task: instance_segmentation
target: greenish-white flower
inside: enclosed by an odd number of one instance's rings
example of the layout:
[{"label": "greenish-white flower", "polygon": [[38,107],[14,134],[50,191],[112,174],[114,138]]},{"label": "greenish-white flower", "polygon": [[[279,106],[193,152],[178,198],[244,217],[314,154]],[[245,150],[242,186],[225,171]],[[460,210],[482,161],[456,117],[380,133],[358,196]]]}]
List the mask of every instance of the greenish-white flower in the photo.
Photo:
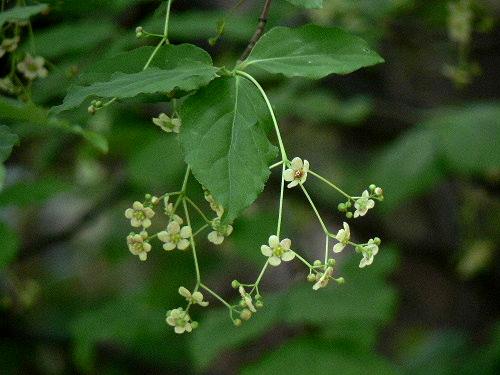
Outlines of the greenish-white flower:
[{"label": "greenish-white flower", "polygon": [[164,131],[170,133],[170,132],[179,133],[181,124],[181,120],[178,118],[171,118],[167,115],[165,113],[161,113],[157,118],[153,118],[152,120],[154,124],[158,126]]},{"label": "greenish-white flower", "polygon": [[244,306],[246,306],[250,311],[255,313],[257,311],[253,303],[253,300],[250,294],[246,293],[246,292],[243,286],[240,285],[239,290],[240,295],[241,295]]},{"label": "greenish-white flower", "polygon": [[271,235],[268,241],[269,245],[261,245],[261,251],[263,255],[269,257],[269,263],[273,266],[277,266],[281,264],[281,261],[292,261],[295,257],[295,253],[290,249],[291,245],[291,239],[284,239],[280,242],[279,238],[275,235]]},{"label": "greenish-white flower", "polygon": [[340,242],[334,245],[333,250],[336,254],[342,251],[347,245],[350,239],[350,228],[348,224],[349,223],[343,222],[343,229],[339,230],[335,237],[336,240]]},{"label": "greenish-white flower", "polygon": [[211,208],[216,214],[219,218],[223,216],[224,210],[224,208],[217,202],[216,201],[212,195],[208,190],[204,188],[204,196],[206,200],[210,205]]},{"label": "greenish-white flower", "polygon": [[127,236],[127,244],[130,251],[133,255],[137,255],[141,261],[147,261],[147,254],[151,249],[151,245],[146,241],[148,237],[148,233],[146,231],[142,231],[142,232],[138,234],[133,232]]},{"label": "greenish-white flower", "polygon": [[374,200],[370,199],[370,195],[368,191],[366,189],[362,194],[362,196],[355,201],[354,206],[356,209],[354,213],[354,218],[356,218],[360,216],[364,216],[367,212],[367,211],[375,206],[375,204]]},{"label": "greenish-white flower", "polygon": [[125,212],[125,218],[130,219],[132,227],[138,227],[142,226],[143,228],[147,228],[151,226],[151,219],[155,214],[153,210],[149,207],[145,207],[141,202],[135,201],[132,206],[132,208],[128,208]]},{"label": "greenish-white flower", "polygon": [[203,307],[204,307],[208,306],[209,302],[208,301],[204,301],[204,297],[202,293],[198,291],[196,291],[192,293],[186,288],[182,286],[181,286],[178,291],[181,296],[185,297],[187,301],[193,304],[197,304]]},{"label": "greenish-white flower", "polygon": [[17,49],[20,38],[17,36],[13,38],[4,38],[0,44],[0,58],[4,56],[7,53],[13,52]]},{"label": "greenish-white flower", "polygon": [[374,242],[374,239],[370,239],[366,245],[362,247],[362,250],[361,250],[363,257],[359,265],[360,268],[364,268],[364,267],[372,264],[374,259],[374,256],[378,253],[379,249],[378,245]]},{"label": "greenish-white flower", "polygon": [[187,332],[191,332],[193,328],[190,316],[184,309],[179,307],[179,308],[167,311],[166,318],[166,323],[174,328],[175,333],[180,334]]},{"label": "greenish-white flower", "polygon": [[302,161],[302,159],[296,156],[291,162],[291,168],[285,170],[283,175],[284,181],[290,182],[286,187],[291,188],[297,186],[299,183],[302,184],[306,181],[308,172],[310,166],[307,160]]},{"label": "greenish-white flower", "polygon": [[224,239],[230,235],[233,231],[233,226],[228,224],[226,225],[221,224],[220,219],[221,218],[217,218],[212,221],[212,227],[213,231],[210,232],[207,237],[209,241],[217,245],[219,245],[223,243]]},{"label": "greenish-white flower", "polygon": [[38,56],[34,57],[29,54],[26,54],[25,59],[17,64],[17,70],[23,74],[25,78],[29,80],[33,80],[37,78],[37,77],[41,78],[45,78],[48,74],[48,70],[44,67],[45,63],[45,58]]},{"label": "greenish-white flower", "polygon": [[11,94],[18,94],[20,90],[19,88],[15,86],[12,80],[8,77],[3,77],[5,78],[0,79],[0,91],[2,91]]},{"label": "greenish-white flower", "polygon": [[168,225],[166,231],[162,231],[158,233],[158,239],[164,243],[163,248],[168,251],[174,250],[176,247],[180,250],[184,250],[188,248],[190,244],[189,238],[191,237],[192,231],[190,226],[184,226],[181,228],[180,224],[176,221],[171,221]]},{"label": "greenish-white flower", "polygon": [[317,281],[313,286],[313,289],[316,290],[323,288],[327,286],[333,274],[333,267],[327,267],[324,273],[319,273],[316,275]]}]

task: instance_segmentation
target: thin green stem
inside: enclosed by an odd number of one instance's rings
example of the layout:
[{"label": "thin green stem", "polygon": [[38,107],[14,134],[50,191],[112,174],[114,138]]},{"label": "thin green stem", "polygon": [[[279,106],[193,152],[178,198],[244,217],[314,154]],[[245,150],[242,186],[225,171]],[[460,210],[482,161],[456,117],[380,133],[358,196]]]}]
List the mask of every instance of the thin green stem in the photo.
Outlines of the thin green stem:
[{"label": "thin green stem", "polygon": [[204,224],[203,226],[196,231],[193,235],[193,237],[195,237],[204,230],[208,227],[209,227],[209,224]]},{"label": "thin green stem", "polygon": [[214,297],[217,299],[229,309],[231,310],[235,309],[230,304],[215,292],[205,285],[206,284],[200,283],[200,287],[207,291],[209,293]]},{"label": "thin green stem", "polygon": [[328,253],[329,247],[328,249],[329,243],[329,236],[327,235],[325,239],[325,247],[324,264],[326,265],[328,261]]},{"label": "thin green stem", "polygon": [[283,160],[278,162],[274,164],[272,164],[269,168],[270,170],[278,166],[279,166],[284,163]]},{"label": "thin green stem", "polygon": [[145,65],[144,64],[143,70],[146,70],[150,65],[153,59],[156,55],[162,45],[166,40],[166,39],[164,36],[157,45],[156,47],[150,56],[148,60]]},{"label": "thin green stem", "polygon": [[285,163],[283,163],[281,178],[280,195],[279,208],[278,219],[277,228],[276,232],[278,237],[279,238],[281,230],[282,216],[283,209],[284,191],[284,175],[283,177],[285,170]]},{"label": "thin green stem", "polygon": [[296,252],[292,250],[290,251],[293,251],[296,257],[305,264],[308,268],[313,269],[314,269],[314,266],[311,264]]},{"label": "thin green stem", "polygon": [[[197,290],[201,282],[201,278],[198,261],[197,257],[196,248],[195,242],[193,234],[191,234],[190,239],[190,240],[195,268],[196,276],[196,282],[195,291]],[[191,223],[188,208],[185,199],[182,199],[183,206],[185,215],[186,217],[187,225],[191,227]]]},{"label": "thin green stem", "polygon": [[325,178],[318,174],[310,170],[309,169],[308,173],[319,179],[346,197],[346,198],[351,199],[353,198],[348,194],[346,193],[334,184]]},{"label": "thin green stem", "polygon": [[311,206],[317,217],[320,223],[325,234],[326,235],[331,237],[334,235],[333,234],[329,232],[325,225],[323,220],[309,194],[305,188],[302,184],[299,184]]},{"label": "thin green stem", "polygon": [[263,267],[257,279],[254,284],[252,290],[249,292],[251,293],[255,290],[257,290],[258,293],[258,286],[268,266],[269,262],[270,261],[266,261],[266,262]]},{"label": "thin green stem", "polygon": [[257,88],[259,90],[265,101],[272,118],[275,130],[278,140],[280,150],[282,159],[282,161],[286,163],[288,160],[285,148],[282,139],[278,124],[273,109],[269,100],[265,92],[262,87],[259,83],[254,77],[247,73],[236,69],[236,74],[246,78],[252,82]]},{"label": "thin green stem", "polygon": [[196,203],[194,203],[191,199],[186,196],[185,199],[197,212],[203,219],[207,224],[211,223],[211,222],[199,207]]},{"label": "thin green stem", "polygon": [[168,36],[169,20],[170,14],[171,4],[173,0],[169,0],[167,4],[166,16],[165,20],[163,36],[167,42],[168,44]]}]

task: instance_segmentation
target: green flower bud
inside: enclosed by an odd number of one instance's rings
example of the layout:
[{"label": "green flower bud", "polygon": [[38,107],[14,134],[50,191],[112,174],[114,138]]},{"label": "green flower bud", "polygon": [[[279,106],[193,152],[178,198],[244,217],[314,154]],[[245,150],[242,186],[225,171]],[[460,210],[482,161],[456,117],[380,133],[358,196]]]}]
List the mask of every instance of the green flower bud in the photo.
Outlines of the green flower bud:
[{"label": "green flower bud", "polygon": [[97,110],[95,106],[94,105],[90,105],[87,110],[89,114],[93,115],[95,114]]},{"label": "green flower bud", "polygon": [[363,246],[361,245],[356,245],[355,250],[357,253],[361,253],[363,249]]},{"label": "green flower bud", "polygon": [[241,326],[242,325],[242,321],[239,319],[235,319],[233,322],[233,324],[237,327]]},{"label": "green flower bud", "polygon": [[336,262],[335,259],[331,258],[329,259],[328,260],[328,266],[332,267],[335,266]]},{"label": "green flower bud", "polygon": [[318,267],[322,265],[322,262],[319,260],[315,260],[313,264],[313,266]]},{"label": "green flower bud", "polygon": [[345,279],[343,277],[339,277],[341,278],[334,279],[339,285],[340,283],[340,285],[345,283]]},{"label": "green flower bud", "polygon": [[191,324],[192,329],[196,329],[198,326],[198,322],[196,321],[192,321]]},{"label": "green flower bud", "polygon": [[338,211],[343,212],[347,211],[346,210],[346,206],[345,203],[339,203],[337,209],[338,207]]},{"label": "green flower bud", "polygon": [[316,277],[315,274],[309,274],[307,277],[307,281],[310,282],[314,282],[316,281]]},{"label": "green flower bud", "polygon": [[353,205],[352,204],[350,201],[347,201],[345,204],[346,207],[349,208]]},{"label": "green flower bud", "polygon": [[263,306],[263,302],[261,300],[257,300],[255,303],[255,307],[258,308],[262,308]]},{"label": "green flower bud", "polygon": [[373,240],[376,245],[380,245],[381,243],[381,239],[379,237],[375,237]]},{"label": "green flower bud", "polygon": [[374,184],[370,184],[369,187],[370,190],[373,191],[376,189],[376,185]]},{"label": "green flower bud", "polygon": [[240,284],[237,280],[233,280],[231,283],[232,288],[236,289],[239,288]]},{"label": "green flower bud", "polygon": [[351,212],[347,212],[346,215],[347,218],[349,219],[353,217],[353,213]]},{"label": "green flower bud", "polygon": [[245,307],[246,306],[246,302],[243,300],[242,299],[239,303],[240,308],[241,307]]},{"label": "green flower bud", "polygon": [[136,32],[136,37],[139,38],[143,36],[143,34],[144,30],[142,26],[138,26],[137,28],[136,26],[135,34]]},{"label": "green flower bud", "polygon": [[244,309],[240,314],[240,318],[244,320],[249,320],[251,318],[252,314],[250,310],[246,309]]}]

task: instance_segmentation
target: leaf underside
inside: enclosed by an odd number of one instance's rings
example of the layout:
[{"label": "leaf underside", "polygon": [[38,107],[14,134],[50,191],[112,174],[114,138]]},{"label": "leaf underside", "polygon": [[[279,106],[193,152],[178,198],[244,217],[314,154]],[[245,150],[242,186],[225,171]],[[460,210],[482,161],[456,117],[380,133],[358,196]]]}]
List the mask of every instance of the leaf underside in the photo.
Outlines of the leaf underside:
[{"label": "leaf underside", "polygon": [[269,163],[277,154],[277,149],[268,141],[265,130],[270,119],[264,101],[259,92],[248,79],[237,76],[217,79],[186,100],[181,109],[183,128],[180,137],[186,160],[198,181],[210,191],[218,202],[225,208],[223,222],[231,222],[246,208],[251,205],[262,191],[270,173],[268,167]]}]

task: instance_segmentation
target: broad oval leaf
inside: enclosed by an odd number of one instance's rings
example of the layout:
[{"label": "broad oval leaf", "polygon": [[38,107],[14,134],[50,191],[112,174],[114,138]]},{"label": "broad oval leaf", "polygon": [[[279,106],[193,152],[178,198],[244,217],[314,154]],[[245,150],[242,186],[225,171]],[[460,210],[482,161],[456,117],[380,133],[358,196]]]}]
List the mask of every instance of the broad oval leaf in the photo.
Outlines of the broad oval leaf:
[{"label": "broad oval leaf", "polygon": [[37,4],[39,5],[34,5],[19,7],[14,7],[10,9],[0,13],[0,28],[5,22],[12,21],[20,21],[28,19],[32,16],[38,14],[47,10],[49,6],[46,4]]},{"label": "broad oval leaf", "polygon": [[239,69],[252,65],[272,73],[280,73],[292,78],[297,76],[318,79],[331,74],[347,74],[364,67],[380,63],[384,61],[377,53],[370,49],[367,43],[362,39],[337,28],[331,28],[314,25],[306,25],[298,28],[276,27],[265,34],[257,43],[247,59],[239,65]]},{"label": "broad oval leaf", "polygon": [[321,9],[323,6],[323,0],[286,0],[290,3],[296,6],[302,7],[308,9]]},{"label": "broad oval leaf", "polygon": [[[104,98],[131,98],[141,94],[149,94],[172,91],[176,89],[183,91],[191,91],[207,84],[216,77],[218,68],[214,67],[204,56],[202,62],[199,55],[203,56],[197,47],[188,45],[167,45],[159,55],[165,59],[160,63],[156,63],[151,67],[143,71],[129,72],[134,64],[125,64],[126,72],[121,72],[119,66],[119,59],[116,59],[118,66],[113,69],[117,73],[110,74],[111,67],[108,62],[107,67],[99,72],[94,78],[109,79],[101,82],[96,82],[88,86],[75,86],[71,88],[63,103],[51,110],[57,113],[77,107],[90,97]],[[158,57],[155,61],[162,61]],[[147,61],[147,57],[143,62]]]},{"label": "broad oval leaf", "polygon": [[264,101],[260,93],[251,82],[240,76],[217,79],[186,100],[181,109],[181,115],[183,126],[180,137],[186,160],[198,181],[208,189],[225,209],[224,222],[231,222],[246,208],[251,205],[263,189],[269,175],[268,163],[277,155],[277,150],[268,140],[264,129],[270,118]]}]

